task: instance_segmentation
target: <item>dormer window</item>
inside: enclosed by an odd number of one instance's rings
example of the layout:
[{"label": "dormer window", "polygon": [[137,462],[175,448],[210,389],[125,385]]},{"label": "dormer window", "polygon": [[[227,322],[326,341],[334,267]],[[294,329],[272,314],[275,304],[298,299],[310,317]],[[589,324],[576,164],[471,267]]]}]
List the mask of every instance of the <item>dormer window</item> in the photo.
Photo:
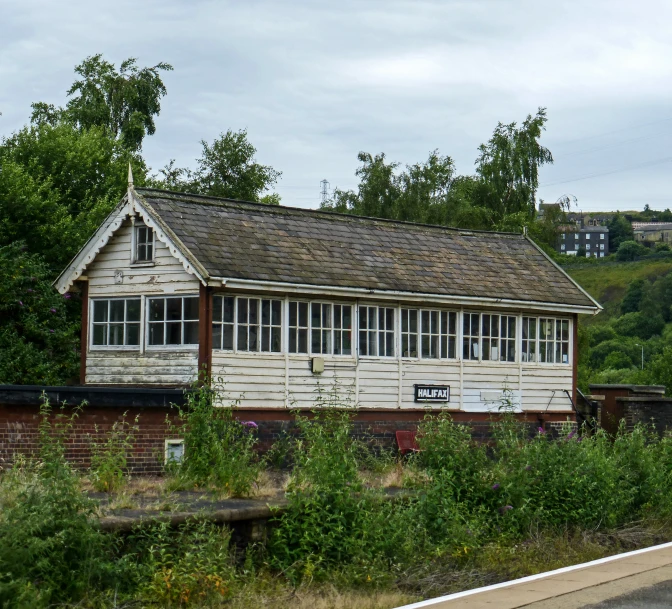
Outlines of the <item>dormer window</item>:
[{"label": "dormer window", "polygon": [[154,236],[153,229],[145,225],[136,226],[135,243],[135,262],[152,262],[154,259]]}]

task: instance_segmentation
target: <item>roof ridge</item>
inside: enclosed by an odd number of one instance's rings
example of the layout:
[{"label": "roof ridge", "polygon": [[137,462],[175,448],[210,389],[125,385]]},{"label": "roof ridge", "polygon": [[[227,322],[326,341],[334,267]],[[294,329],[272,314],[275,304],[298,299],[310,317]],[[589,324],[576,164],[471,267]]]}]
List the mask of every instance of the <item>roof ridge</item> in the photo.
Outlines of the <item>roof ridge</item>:
[{"label": "roof ridge", "polygon": [[203,204],[224,207],[228,203],[241,204],[259,208],[271,213],[279,210],[311,215],[322,215],[333,218],[344,218],[359,221],[381,222],[396,225],[411,226],[435,229],[443,231],[454,231],[460,233],[475,233],[489,235],[511,236],[523,238],[523,233],[463,228],[434,224],[358,215],[327,210],[280,205],[273,205],[257,202],[206,195],[146,187],[134,187],[137,192],[148,191],[170,195],[180,195],[186,197],[191,197],[203,200]]}]

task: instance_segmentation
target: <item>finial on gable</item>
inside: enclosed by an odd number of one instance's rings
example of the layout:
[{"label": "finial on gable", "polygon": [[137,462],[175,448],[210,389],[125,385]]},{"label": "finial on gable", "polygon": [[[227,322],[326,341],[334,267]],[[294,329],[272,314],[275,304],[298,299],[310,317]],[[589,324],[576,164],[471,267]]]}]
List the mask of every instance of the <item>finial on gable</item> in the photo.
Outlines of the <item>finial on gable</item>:
[{"label": "finial on gable", "polygon": [[131,164],[129,161],[128,174],[128,187],[129,189],[133,188],[133,177]]}]

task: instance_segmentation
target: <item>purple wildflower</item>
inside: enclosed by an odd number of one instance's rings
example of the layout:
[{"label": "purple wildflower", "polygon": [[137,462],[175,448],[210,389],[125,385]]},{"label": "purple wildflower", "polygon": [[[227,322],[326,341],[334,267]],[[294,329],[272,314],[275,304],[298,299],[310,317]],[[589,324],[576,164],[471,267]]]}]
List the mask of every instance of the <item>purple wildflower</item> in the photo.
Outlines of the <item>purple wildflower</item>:
[{"label": "purple wildflower", "polygon": [[51,308],[50,311],[51,313],[55,313],[58,311],[54,308]]},{"label": "purple wildflower", "polygon": [[498,483],[494,483],[496,484],[493,484],[491,488],[494,490],[496,490],[500,488],[500,484]]},{"label": "purple wildflower", "polygon": [[258,426],[255,422],[251,421],[244,421],[246,422],[242,422],[241,424],[246,427],[255,429],[259,427]]},{"label": "purple wildflower", "polygon": [[35,291],[32,289],[28,288],[26,291],[29,293],[33,293]]},{"label": "purple wildflower", "polygon": [[567,435],[566,440],[567,441],[571,440],[576,434],[576,430],[573,430]]},{"label": "purple wildflower", "polygon": [[541,434],[545,434],[545,431],[543,427],[539,427],[538,429],[538,433]]},{"label": "purple wildflower", "polygon": [[500,508],[499,509],[500,514],[504,515],[506,512],[514,508],[510,505],[507,505]]},{"label": "purple wildflower", "polygon": [[533,468],[532,467],[531,465],[527,465],[524,469],[527,471],[529,471]]},{"label": "purple wildflower", "polygon": [[21,300],[19,301],[18,301],[20,306],[24,306],[24,304]]},{"label": "purple wildflower", "polygon": [[70,299],[72,298],[72,294],[68,292],[63,295],[63,297],[66,299]]},{"label": "purple wildflower", "polygon": [[50,333],[54,333],[55,331],[52,329],[49,330]]}]

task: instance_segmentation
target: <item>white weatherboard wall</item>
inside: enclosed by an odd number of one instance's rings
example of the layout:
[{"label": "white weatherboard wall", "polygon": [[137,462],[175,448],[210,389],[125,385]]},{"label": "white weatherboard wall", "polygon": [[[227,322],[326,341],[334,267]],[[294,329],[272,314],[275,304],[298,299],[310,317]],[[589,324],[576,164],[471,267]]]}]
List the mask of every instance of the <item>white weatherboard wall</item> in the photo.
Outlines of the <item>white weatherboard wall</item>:
[{"label": "white weatherboard wall", "polygon": [[[86,269],[89,286],[89,299],[112,297],[166,295],[199,295],[199,282],[196,277],[186,272],[183,266],[157,238],[155,244],[155,265],[131,265],[132,223],[127,219]],[[196,379],[198,365],[198,348],[178,349],[173,348],[147,349],[142,343],[140,349],[92,349],[88,347],[86,369],[86,383],[99,384],[185,385]],[[115,274],[120,271],[124,274],[121,283],[115,283]],[[143,320],[144,316],[144,302],[143,298]]]},{"label": "white weatherboard wall", "polygon": [[[506,396],[517,410],[521,410],[520,364],[426,360],[372,359],[360,358],[358,366],[354,358],[325,358],[325,371],[319,375],[311,373],[311,358],[307,356],[256,354],[236,354],[215,351],[213,355],[212,377],[223,381],[225,399],[253,408],[288,407],[309,408],[315,406],[318,398],[327,403],[334,388],[348,404],[369,408],[418,408],[424,405],[414,401],[414,384],[437,384],[450,386],[450,408],[461,408],[467,412],[499,411]],[[564,390],[572,391],[572,366],[550,366],[525,364],[522,368],[522,410],[571,411],[572,405]],[[462,387],[459,380],[461,367],[463,376]],[[436,408],[445,404],[429,404]],[[401,401],[398,393],[401,386]]]}]

